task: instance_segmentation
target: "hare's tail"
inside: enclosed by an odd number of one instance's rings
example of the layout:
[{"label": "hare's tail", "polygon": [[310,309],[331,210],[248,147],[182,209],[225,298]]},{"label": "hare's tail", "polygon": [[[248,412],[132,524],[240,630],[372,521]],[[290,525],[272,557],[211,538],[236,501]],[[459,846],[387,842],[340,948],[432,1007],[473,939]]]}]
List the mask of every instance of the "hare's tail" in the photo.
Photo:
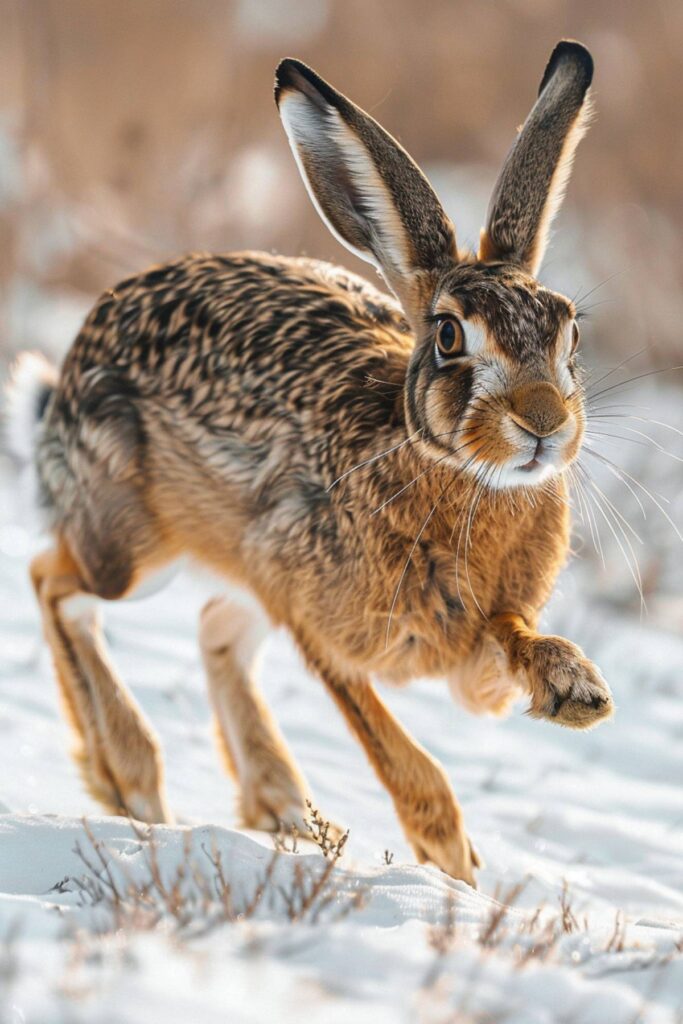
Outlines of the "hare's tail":
[{"label": "hare's tail", "polygon": [[50,526],[54,509],[54,500],[42,483],[38,464],[37,449],[43,421],[58,379],[58,371],[46,358],[36,352],[24,352],[19,355],[13,364],[5,390],[3,416],[0,425],[0,450],[4,447],[16,460],[20,468],[17,490],[18,509],[22,518],[31,529],[42,530]]},{"label": "hare's tail", "polygon": [[24,352],[19,355],[12,366],[5,396],[4,438],[7,449],[22,464],[32,463],[34,458],[36,435],[57,382],[57,369],[43,356],[34,352]]}]

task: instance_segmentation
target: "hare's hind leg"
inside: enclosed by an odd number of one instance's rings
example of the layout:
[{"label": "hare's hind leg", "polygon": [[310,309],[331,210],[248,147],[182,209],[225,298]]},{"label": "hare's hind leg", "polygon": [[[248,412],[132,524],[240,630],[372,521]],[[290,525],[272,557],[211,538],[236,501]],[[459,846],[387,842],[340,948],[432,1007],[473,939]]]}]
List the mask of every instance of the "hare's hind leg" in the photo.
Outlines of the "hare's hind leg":
[{"label": "hare's hind leg", "polygon": [[327,688],[344,715],[351,729],[359,740],[379,778],[391,795],[402,827],[418,861],[434,863],[447,873],[474,886],[474,869],[481,864],[464,830],[461,810],[442,766],[409,735],[384,704],[367,679],[347,679],[314,663]]},{"label": "hare's hind leg", "polygon": [[74,753],[88,789],[109,811],[152,822],[171,821],[164,790],[163,767],[158,741],[133,698],[118,678],[107,654],[96,598],[86,584],[66,542],[62,541],[57,547],[36,557],[31,566],[31,575],[42,613],[45,634],[50,647],[66,711],[78,742]]},{"label": "hare's hind leg", "polygon": [[296,827],[299,832],[305,832],[307,787],[288,750],[276,723],[255,682],[254,673],[257,656],[267,632],[267,623],[258,611],[223,597],[211,600],[203,609],[200,622],[200,645],[208,679],[210,696],[216,720],[218,741],[228,769],[239,787],[239,806],[242,823],[247,827],[269,831]]}]

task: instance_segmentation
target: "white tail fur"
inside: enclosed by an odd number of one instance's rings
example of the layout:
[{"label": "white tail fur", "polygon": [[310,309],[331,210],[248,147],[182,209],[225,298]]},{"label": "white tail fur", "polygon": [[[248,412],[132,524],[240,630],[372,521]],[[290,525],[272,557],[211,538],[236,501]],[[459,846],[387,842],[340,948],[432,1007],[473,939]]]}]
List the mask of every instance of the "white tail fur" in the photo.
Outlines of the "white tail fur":
[{"label": "white tail fur", "polygon": [[56,383],[57,372],[44,356],[35,352],[24,352],[18,356],[11,369],[5,395],[4,438],[8,450],[20,461],[24,463],[32,462],[33,456],[36,430],[39,425],[46,402]]}]

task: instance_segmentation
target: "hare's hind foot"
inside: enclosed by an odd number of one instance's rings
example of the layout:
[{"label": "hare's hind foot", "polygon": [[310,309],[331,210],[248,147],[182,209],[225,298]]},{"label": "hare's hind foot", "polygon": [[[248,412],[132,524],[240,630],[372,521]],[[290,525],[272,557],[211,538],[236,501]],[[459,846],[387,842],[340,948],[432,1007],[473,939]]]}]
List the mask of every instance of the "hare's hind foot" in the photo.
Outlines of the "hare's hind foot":
[{"label": "hare's hind foot", "polygon": [[32,563],[31,575],[42,613],[44,629],[51,651],[65,709],[76,738],[74,755],[86,787],[108,812],[127,816],[150,823],[168,823],[173,820],[166,802],[162,756],[158,740],[137,704],[119,679],[106,651],[97,599],[88,593],[68,547],[63,541],[57,548],[38,556]]},{"label": "hare's hind foot", "polygon": [[519,615],[500,615],[491,620],[491,626],[507,654],[511,667],[526,684],[532,698],[528,711],[533,718],[545,718],[557,724],[578,729],[590,728],[613,715],[614,707],[611,692],[599,669],[587,658],[579,647],[562,637],[540,635],[529,629]]},{"label": "hare's hind foot", "polygon": [[[139,786],[135,787],[126,786],[114,779],[107,765],[95,759],[90,751],[86,751],[81,747],[76,747],[71,753],[77,764],[85,788],[107,813],[128,818],[148,824],[174,824],[174,818],[168,807],[165,797],[157,785],[150,787],[148,791]],[[153,757],[160,757],[159,751],[155,749]]]},{"label": "hare's hind foot", "polygon": [[288,750],[283,737],[256,683],[255,668],[259,652],[268,630],[268,623],[258,608],[223,596],[209,601],[202,611],[200,623],[200,646],[208,679],[210,696],[215,718],[218,744],[227,768],[238,785],[238,813],[243,827],[272,832],[307,834],[306,822],[309,817],[307,786]]}]

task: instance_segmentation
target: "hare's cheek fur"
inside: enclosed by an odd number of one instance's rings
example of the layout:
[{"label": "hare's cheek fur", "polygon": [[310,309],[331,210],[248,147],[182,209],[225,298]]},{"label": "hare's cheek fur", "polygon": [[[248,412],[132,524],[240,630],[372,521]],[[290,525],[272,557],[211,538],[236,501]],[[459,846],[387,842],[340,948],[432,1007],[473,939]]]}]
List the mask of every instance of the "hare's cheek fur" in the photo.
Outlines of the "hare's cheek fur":
[{"label": "hare's cheek fur", "polygon": [[460,367],[446,370],[439,370],[431,366],[425,367],[414,400],[408,395],[409,410],[408,421],[413,429],[419,429],[421,442],[426,446],[430,455],[458,468],[463,464],[463,455],[470,440],[467,427],[467,415],[471,404],[473,381],[473,369],[467,362]]},{"label": "hare's cheek fur", "polygon": [[[422,404],[415,406],[422,415],[421,438],[430,456],[467,473],[493,489],[521,486],[527,487],[541,484],[565,468],[577,457],[583,436],[585,416],[578,392],[572,395],[561,395],[560,386],[543,379],[533,380],[527,390],[535,390],[538,399],[526,417],[534,422],[521,421],[514,413],[515,397],[521,389],[513,375],[507,383],[505,366],[463,359],[462,364],[432,376],[426,387]],[[535,425],[554,417],[561,425],[548,429]],[[543,402],[548,400],[558,408],[544,411]]]},{"label": "hare's cheek fur", "polygon": [[492,409],[483,389],[476,382],[476,369],[470,366],[456,371],[443,373],[430,387],[425,405],[428,437],[450,452],[445,460],[475,477],[493,476],[494,471],[504,466],[519,453],[519,445],[506,433],[502,409]]}]

